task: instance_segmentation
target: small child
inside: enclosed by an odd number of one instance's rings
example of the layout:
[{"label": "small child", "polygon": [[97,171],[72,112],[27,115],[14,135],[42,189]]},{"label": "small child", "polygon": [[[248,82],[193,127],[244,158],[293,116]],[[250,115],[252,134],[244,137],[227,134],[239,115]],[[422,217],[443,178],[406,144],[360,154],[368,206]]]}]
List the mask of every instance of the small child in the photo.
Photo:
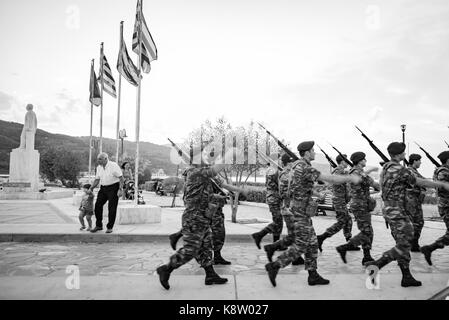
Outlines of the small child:
[{"label": "small child", "polygon": [[90,231],[92,227],[93,204],[93,202],[94,197],[93,193],[90,189],[91,185],[86,183],[83,187],[84,194],[82,198],[81,203],[79,210],[80,210],[79,219],[81,226],[80,230],[82,230],[86,229],[84,222],[84,218],[85,216],[88,223],[88,226],[87,231]]}]

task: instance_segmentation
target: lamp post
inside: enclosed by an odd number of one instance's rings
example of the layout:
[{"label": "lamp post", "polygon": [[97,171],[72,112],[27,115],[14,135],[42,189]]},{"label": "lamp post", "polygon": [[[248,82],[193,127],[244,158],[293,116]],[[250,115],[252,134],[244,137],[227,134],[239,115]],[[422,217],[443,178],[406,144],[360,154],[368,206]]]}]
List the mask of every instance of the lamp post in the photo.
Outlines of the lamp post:
[{"label": "lamp post", "polygon": [[[405,135],[406,125],[404,124],[403,123],[400,127],[402,131],[402,141],[405,145]],[[405,165],[405,160],[404,162],[404,167]]]},{"label": "lamp post", "polygon": [[126,132],[126,131],[127,130],[123,129],[119,131],[119,137],[121,140],[121,161],[123,161],[124,145],[124,138],[126,138],[127,137]]}]

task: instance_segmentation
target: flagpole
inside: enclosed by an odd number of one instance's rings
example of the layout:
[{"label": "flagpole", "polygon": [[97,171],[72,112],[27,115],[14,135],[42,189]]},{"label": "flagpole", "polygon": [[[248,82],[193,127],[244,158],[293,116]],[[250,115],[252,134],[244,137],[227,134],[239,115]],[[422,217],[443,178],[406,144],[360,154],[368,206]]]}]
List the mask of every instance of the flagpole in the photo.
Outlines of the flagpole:
[{"label": "flagpole", "polygon": [[103,117],[103,92],[104,86],[103,77],[104,79],[103,70],[103,47],[104,43],[102,41],[101,45],[100,54],[100,67],[101,87],[101,97],[100,116],[100,141],[99,152],[102,153],[102,137]]},{"label": "flagpole", "polygon": [[[90,127],[90,131],[89,150],[89,167],[88,172],[89,178],[89,182],[91,182],[90,180],[91,176],[91,172],[92,154],[92,138],[93,120],[93,104],[91,101],[91,108]],[[91,67],[93,70],[94,66],[94,59],[92,59],[91,63]],[[96,81],[96,79],[93,80]],[[94,87],[95,89],[95,86]]]},{"label": "flagpole", "polygon": [[[121,79],[122,77],[119,71],[119,79],[118,98],[117,118],[116,137],[116,162],[119,163],[119,145],[120,147],[119,138],[120,114],[121,94]],[[121,21],[120,24],[120,39],[119,50],[121,50],[122,43],[123,39],[123,21]]]},{"label": "flagpole", "polygon": [[140,11],[138,14],[138,38],[137,36],[138,42],[139,51],[138,60],[138,65],[139,75],[137,91],[136,110],[136,148],[135,171],[135,197],[134,201],[136,206],[138,205],[139,191],[138,179],[139,159],[139,143],[140,121],[140,109],[141,87],[141,57],[142,53],[141,36],[141,22],[142,6],[141,4]]}]

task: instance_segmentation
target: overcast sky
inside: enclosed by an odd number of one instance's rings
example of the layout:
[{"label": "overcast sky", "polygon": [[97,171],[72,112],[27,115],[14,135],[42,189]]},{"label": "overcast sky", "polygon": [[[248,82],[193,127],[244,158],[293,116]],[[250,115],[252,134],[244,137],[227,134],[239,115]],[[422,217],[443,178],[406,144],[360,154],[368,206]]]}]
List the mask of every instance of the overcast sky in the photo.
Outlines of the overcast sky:
[{"label": "overcast sky", "polygon": [[[276,135],[287,140],[294,151],[299,141],[314,140],[334,156],[326,142],[331,142],[349,154],[356,151],[366,151],[370,164],[377,164],[380,160],[353,126],[358,125],[378,146],[385,154],[388,143],[402,140],[401,123],[407,124],[406,135],[410,154],[419,151],[412,141],[420,143],[435,157],[446,148],[444,140],[449,141],[449,0],[405,1],[324,0],[312,1],[264,0],[144,0],[144,15],[158,49],[159,59],[152,63],[152,71],[145,75],[142,84],[140,139],[165,145],[167,136],[179,142],[208,118],[213,120],[223,115],[235,125],[247,125],[252,119],[262,122]],[[0,5],[0,38],[2,42],[0,65],[0,119],[23,123],[26,103],[34,103],[39,128],[49,132],[88,137],[90,122],[89,84],[90,60],[95,57],[97,73],[101,41],[105,43],[105,52],[118,83],[116,65],[119,42],[119,22],[125,20],[124,36],[132,59],[137,58],[130,48],[135,15],[136,1],[126,0],[13,0],[1,0]],[[126,128],[130,140],[135,139],[135,111],[136,89],[124,80],[122,84],[122,101],[121,128]],[[105,94],[103,136],[115,138],[117,100]],[[99,135],[99,108],[94,109],[94,134]],[[430,177],[433,166],[424,158],[422,172]]]}]

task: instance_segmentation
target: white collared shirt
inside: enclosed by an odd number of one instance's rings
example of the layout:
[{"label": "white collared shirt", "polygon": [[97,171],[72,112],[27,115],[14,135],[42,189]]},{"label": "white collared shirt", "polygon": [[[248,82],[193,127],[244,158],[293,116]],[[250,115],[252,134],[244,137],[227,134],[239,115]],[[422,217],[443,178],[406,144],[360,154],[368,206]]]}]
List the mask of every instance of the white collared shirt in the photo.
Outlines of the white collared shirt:
[{"label": "white collared shirt", "polygon": [[104,169],[102,165],[97,166],[96,175],[96,179],[100,179],[100,185],[103,186],[108,186],[116,183],[120,181],[120,179],[119,179],[122,175],[122,171],[118,164],[109,160],[108,161]]}]

